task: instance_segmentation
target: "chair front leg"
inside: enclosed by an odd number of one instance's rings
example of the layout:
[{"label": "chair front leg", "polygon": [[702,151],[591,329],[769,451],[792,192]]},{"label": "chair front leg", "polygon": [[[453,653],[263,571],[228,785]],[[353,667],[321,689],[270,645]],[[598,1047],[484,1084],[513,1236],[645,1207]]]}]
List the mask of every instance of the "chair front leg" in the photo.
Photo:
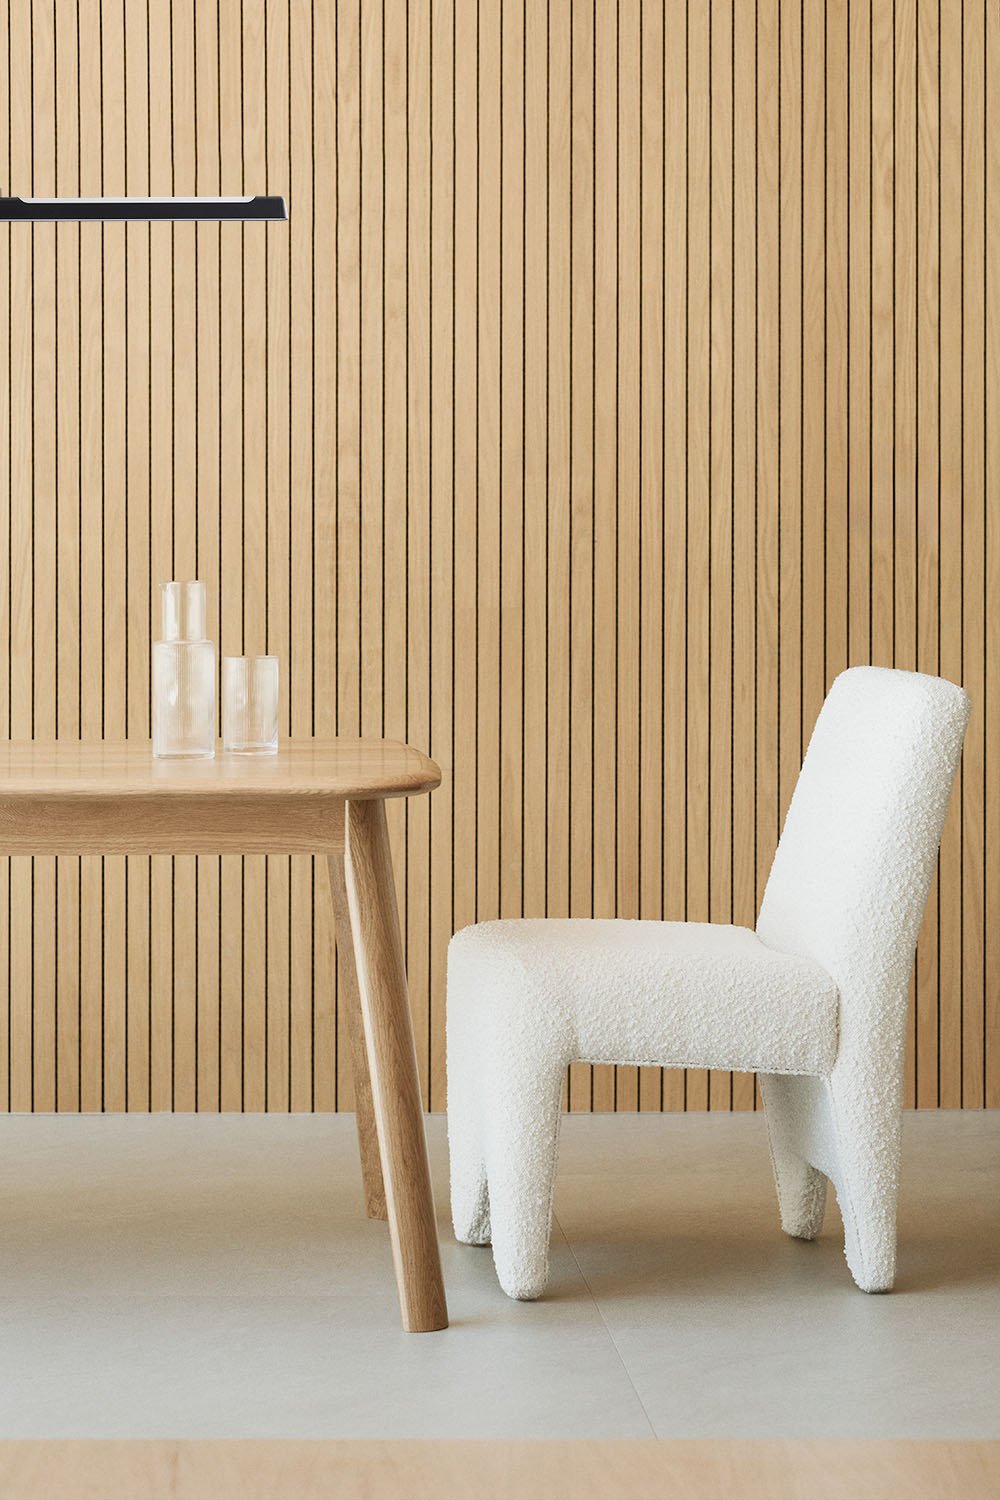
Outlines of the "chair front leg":
[{"label": "chair front leg", "polygon": [[498,1278],[506,1294],[518,1300],[533,1300],[542,1295],[548,1280],[553,1193],[557,1162],[561,1100],[567,1059],[550,1057],[541,1061],[530,1050],[519,1060],[508,1051],[502,1064],[491,1069],[484,1096],[486,1125],[484,1142],[493,1253]]}]

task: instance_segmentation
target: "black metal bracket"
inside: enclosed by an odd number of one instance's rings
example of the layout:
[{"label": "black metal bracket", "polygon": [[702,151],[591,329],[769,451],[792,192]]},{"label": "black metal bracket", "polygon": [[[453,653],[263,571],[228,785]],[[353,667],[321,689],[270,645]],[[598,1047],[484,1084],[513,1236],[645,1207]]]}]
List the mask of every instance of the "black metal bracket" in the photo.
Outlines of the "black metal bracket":
[{"label": "black metal bracket", "polygon": [[168,222],[285,221],[289,217],[284,197],[269,195],[243,197],[79,198],[0,198],[0,222]]}]

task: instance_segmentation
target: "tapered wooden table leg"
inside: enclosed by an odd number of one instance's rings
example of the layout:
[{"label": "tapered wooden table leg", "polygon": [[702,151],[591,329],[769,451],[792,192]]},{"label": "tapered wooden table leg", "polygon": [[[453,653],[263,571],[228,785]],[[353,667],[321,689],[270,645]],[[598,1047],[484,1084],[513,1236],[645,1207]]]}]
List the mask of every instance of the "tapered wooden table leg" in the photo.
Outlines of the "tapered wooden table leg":
[{"label": "tapered wooden table leg", "polygon": [[387,1213],[358,986],[353,937],[346,888],[345,857],[343,853],[327,857],[337,950],[340,960],[340,997],[339,1016],[348,1039],[353,1075],[356,1119],[366,1211],[369,1218],[386,1219]]},{"label": "tapered wooden table leg", "polygon": [[408,1331],[433,1331],[448,1326],[433,1203],[417,1068],[383,800],[348,803],[346,883],[373,1102],[403,1327]]}]

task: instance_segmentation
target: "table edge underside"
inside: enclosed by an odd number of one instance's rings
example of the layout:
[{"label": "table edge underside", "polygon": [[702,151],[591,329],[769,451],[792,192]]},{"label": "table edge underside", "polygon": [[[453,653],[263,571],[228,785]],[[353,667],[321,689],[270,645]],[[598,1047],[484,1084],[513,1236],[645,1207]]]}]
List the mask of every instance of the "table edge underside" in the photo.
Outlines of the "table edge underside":
[{"label": "table edge underside", "polygon": [[215,792],[126,795],[77,793],[52,797],[40,792],[11,796],[0,791],[0,855],[223,854],[319,854],[339,852],[344,846],[346,797],[327,794]]}]

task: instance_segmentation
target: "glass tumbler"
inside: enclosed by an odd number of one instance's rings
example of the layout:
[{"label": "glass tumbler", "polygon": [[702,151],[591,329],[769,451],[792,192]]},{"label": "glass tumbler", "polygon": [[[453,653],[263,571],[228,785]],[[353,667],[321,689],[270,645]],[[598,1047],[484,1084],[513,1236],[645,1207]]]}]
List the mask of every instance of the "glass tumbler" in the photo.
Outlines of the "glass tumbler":
[{"label": "glass tumbler", "polygon": [[222,667],[223,716],[223,744],[226,752],[241,754],[272,754],[277,752],[278,738],[278,657],[269,655],[250,657],[224,657]]}]

